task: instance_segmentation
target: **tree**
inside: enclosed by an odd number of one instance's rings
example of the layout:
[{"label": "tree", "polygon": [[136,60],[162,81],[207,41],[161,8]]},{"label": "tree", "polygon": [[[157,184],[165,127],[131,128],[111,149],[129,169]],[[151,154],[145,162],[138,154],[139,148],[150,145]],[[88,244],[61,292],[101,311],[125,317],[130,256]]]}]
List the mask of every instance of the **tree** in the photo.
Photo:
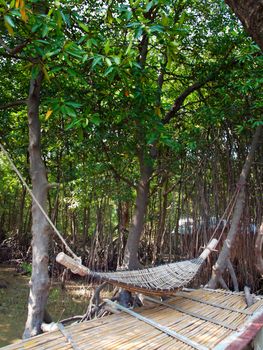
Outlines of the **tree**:
[{"label": "tree", "polygon": [[[238,182],[236,186],[241,186],[240,192],[238,195],[233,216],[231,227],[216,263],[213,267],[213,271],[212,276],[207,286],[211,288],[216,288],[217,283],[220,282],[224,286],[226,286],[222,278],[222,274],[226,268],[228,263],[230,263],[230,251],[233,246],[234,239],[237,233],[242,213],[244,209],[245,201],[245,191],[244,187],[249,173],[254,154],[258,145],[259,141],[262,136],[262,127],[260,123],[253,137],[251,148],[247,157]],[[225,2],[230,6],[242,23],[245,29],[259,46],[263,51],[263,4],[259,1],[238,1],[226,0]],[[260,241],[261,237],[259,233],[256,245],[256,251],[258,258],[257,265],[262,274],[261,261],[261,245]]]},{"label": "tree", "polygon": [[218,282],[220,282],[225,288],[225,284],[222,278],[222,274],[226,268],[230,260],[230,252],[233,247],[235,238],[237,234],[240,221],[244,209],[245,203],[245,186],[250,170],[255,153],[261,138],[262,138],[262,125],[259,125],[256,130],[252,142],[251,147],[247,156],[238,181],[236,186],[240,187],[239,192],[237,196],[232,218],[231,226],[223,245],[216,263],[213,267],[213,273],[208,285],[209,288],[215,289]]},{"label": "tree", "polygon": [[[40,110],[41,89],[44,78],[49,82],[48,68],[48,61],[51,56],[59,53],[64,42],[62,30],[62,18],[64,18],[64,24],[67,25],[68,18],[60,8],[60,3],[54,3],[49,9],[47,1],[35,1],[29,4],[22,1],[14,1],[10,3],[3,1],[2,6],[1,24],[2,34],[0,39],[2,60],[10,60],[9,62],[26,61],[30,67],[31,75],[29,93],[27,99],[12,101],[1,106],[4,110],[27,103],[27,109],[29,132],[29,146],[30,172],[33,192],[39,203],[46,212],[47,208],[47,199],[49,186],[47,181],[46,168],[43,160],[40,141],[41,137]],[[32,274],[30,284],[30,292],[28,306],[28,316],[24,333],[24,337],[30,337],[41,333],[41,325],[43,321],[45,308],[48,296],[49,286],[48,266],[49,258],[48,252],[50,229],[48,224],[37,204],[33,200],[32,207]],[[66,113],[72,113],[72,109],[66,106]]]},{"label": "tree", "polygon": [[248,0],[250,1],[242,0],[237,0],[239,1],[231,0],[224,1],[229,5],[236,15],[240,20],[246,31],[250,34],[253,39],[259,46],[263,51],[263,3],[259,0]]}]

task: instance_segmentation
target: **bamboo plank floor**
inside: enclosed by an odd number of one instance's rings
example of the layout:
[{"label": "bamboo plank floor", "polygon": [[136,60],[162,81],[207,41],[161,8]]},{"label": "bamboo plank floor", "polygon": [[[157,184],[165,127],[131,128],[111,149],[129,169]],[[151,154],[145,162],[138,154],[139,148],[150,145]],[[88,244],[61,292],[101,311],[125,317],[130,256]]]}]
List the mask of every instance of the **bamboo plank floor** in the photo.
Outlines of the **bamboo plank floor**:
[{"label": "bamboo plank floor", "polygon": [[[165,300],[164,304],[153,302],[147,298],[144,306],[133,311],[139,314],[185,337],[207,349],[213,349],[223,343],[226,338],[243,328],[257,315],[263,315],[263,298],[259,298],[253,305],[247,308],[243,293],[234,293],[223,291],[215,291],[204,289],[181,291],[175,296]],[[87,349],[116,350],[192,350],[192,346],[170,336],[158,329],[128,314],[121,312],[101,319],[75,324],[65,328],[65,332],[74,341],[72,345],[60,330],[48,333],[1,348],[1,350],[83,350]]]}]

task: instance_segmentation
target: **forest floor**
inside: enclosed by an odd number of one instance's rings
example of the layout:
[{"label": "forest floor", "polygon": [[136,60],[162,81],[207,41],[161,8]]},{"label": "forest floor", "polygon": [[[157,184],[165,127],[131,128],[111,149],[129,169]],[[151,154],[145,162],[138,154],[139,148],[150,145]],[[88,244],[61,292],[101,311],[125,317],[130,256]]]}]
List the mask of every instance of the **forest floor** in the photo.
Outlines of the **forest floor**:
[{"label": "forest floor", "polygon": [[[29,287],[28,289],[29,276],[25,276],[17,273],[15,267],[0,265],[0,285],[5,288],[0,288],[0,347],[18,341],[22,336],[27,316],[27,306]],[[52,282],[47,309],[51,316],[54,322],[76,315],[80,315],[84,314],[88,306],[91,290],[90,288],[82,283],[76,282],[66,282],[66,290],[62,290],[59,282],[53,281]]]}]

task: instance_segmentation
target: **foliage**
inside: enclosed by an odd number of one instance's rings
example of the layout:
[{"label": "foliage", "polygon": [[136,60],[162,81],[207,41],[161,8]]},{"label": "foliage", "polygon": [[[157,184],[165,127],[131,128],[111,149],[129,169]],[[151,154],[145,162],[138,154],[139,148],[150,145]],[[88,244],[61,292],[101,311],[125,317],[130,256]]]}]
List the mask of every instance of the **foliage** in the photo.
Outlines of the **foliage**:
[{"label": "foliage", "polygon": [[[42,148],[50,182],[60,184],[51,190],[49,196],[50,212],[59,228],[84,252],[85,243],[90,254],[99,231],[97,261],[101,267],[115,266],[118,247],[126,242],[125,231],[121,238],[120,222],[123,206],[128,207],[129,224],[141,173],[140,157],[154,169],[150,179],[150,194],[144,236],[150,252],[142,255],[144,260],[150,259],[158,230],[164,193],[168,191],[165,236],[168,243],[168,233],[175,229],[180,217],[190,215],[197,217],[220,215],[232,190],[254,128],[262,121],[262,56],[257,46],[250,40],[222,2],[170,0],[134,1],[29,1],[0,1],[0,67],[1,71],[0,106],[27,99],[29,80],[41,72],[45,78],[41,96],[40,116],[42,128]],[[0,136],[27,180],[29,179],[27,153],[28,136],[25,104],[0,109],[1,125]],[[17,232],[17,220],[6,220],[14,211],[17,201],[22,202],[22,192],[19,182],[14,179],[5,162],[1,161],[1,200],[5,202],[0,211],[5,235]],[[262,199],[253,191],[248,217],[253,216],[258,223],[263,213],[254,206]],[[23,235],[29,236],[30,213],[28,199],[21,210],[24,218]],[[260,186],[261,170],[255,167],[250,186]],[[178,254],[178,240],[169,237],[170,246]]]}]

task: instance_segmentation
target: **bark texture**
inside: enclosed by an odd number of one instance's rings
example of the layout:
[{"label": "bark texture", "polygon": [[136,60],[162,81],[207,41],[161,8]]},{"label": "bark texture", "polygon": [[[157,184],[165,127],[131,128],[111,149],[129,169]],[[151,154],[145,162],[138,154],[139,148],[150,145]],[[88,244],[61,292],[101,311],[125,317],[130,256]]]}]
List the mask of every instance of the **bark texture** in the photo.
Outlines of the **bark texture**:
[{"label": "bark texture", "polygon": [[263,241],[263,221],[262,223],[259,230],[255,245],[255,250],[257,262],[257,267],[261,275],[263,276],[263,259],[262,255]]},{"label": "bark texture", "polygon": [[262,126],[258,126],[254,135],[253,138],[250,150],[247,157],[241,172],[238,183],[238,186],[241,186],[236,202],[233,214],[231,226],[226,239],[224,242],[223,246],[216,263],[213,268],[212,276],[208,284],[208,288],[216,288],[217,284],[222,276],[222,274],[226,268],[229,260],[231,248],[233,248],[233,243],[237,233],[241,217],[243,212],[245,201],[245,185],[251,166],[254,156],[256,150],[261,137],[262,137]]},{"label": "bark texture", "polygon": [[225,0],[225,1],[235,13],[242,23],[245,29],[250,35],[256,43],[260,46],[261,50],[263,50],[263,0]]},{"label": "bark texture", "polygon": [[[49,288],[48,263],[49,225],[41,212],[35,202],[32,202],[32,273],[30,283],[30,291],[28,305],[28,314],[23,338],[28,338],[41,333],[41,325],[43,321],[45,308],[48,296]],[[47,201],[48,185],[45,166],[41,157],[40,134],[39,108],[40,100],[40,91],[42,79],[42,73],[40,73],[37,78],[31,80],[29,93],[28,104],[29,141],[30,171],[33,193],[45,211],[46,209]]]},{"label": "bark texture", "polygon": [[135,209],[133,214],[132,221],[125,249],[124,256],[123,264],[122,268],[127,269],[139,269],[140,265],[138,258],[138,251],[140,239],[143,229],[144,225],[144,221],[147,209],[148,198],[149,192],[150,180],[153,170],[151,164],[148,163],[143,154],[139,154],[140,170],[140,179],[136,189],[136,200]]},{"label": "bark texture", "polygon": [[155,244],[153,248],[153,264],[160,261],[162,253],[162,249],[164,241],[165,231],[165,227],[167,211],[168,201],[168,181],[167,178],[164,184],[163,189],[161,193],[161,197],[160,202],[161,200],[160,207],[160,211],[158,223],[158,227]]}]

